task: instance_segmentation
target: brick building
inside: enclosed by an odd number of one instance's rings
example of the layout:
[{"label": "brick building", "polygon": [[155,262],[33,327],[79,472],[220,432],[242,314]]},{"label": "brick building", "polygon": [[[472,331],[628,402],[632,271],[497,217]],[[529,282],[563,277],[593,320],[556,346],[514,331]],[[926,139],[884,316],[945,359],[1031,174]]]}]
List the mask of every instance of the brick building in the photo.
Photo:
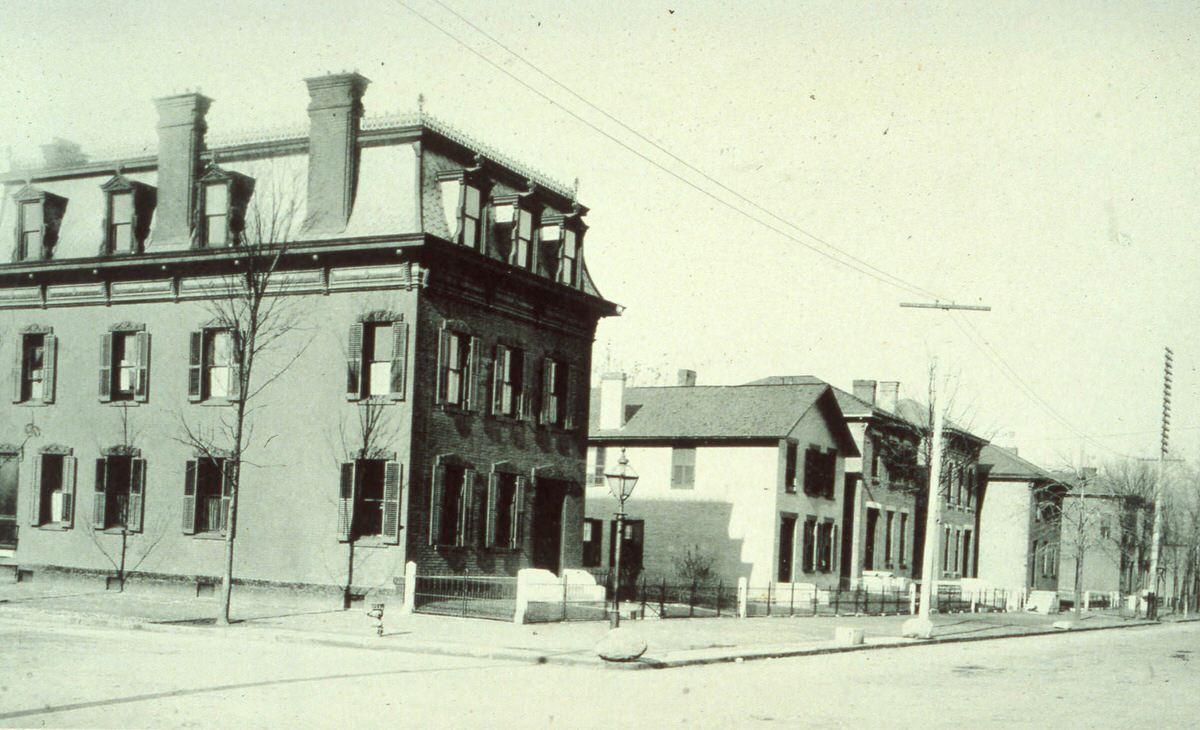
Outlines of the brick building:
[{"label": "brick building", "polygon": [[2,215],[13,258],[0,267],[0,356],[11,362],[10,402],[0,408],[0,561],[28,571],[111,572],[123,543],[127,566],[144,575],[202,582],[220,574],[226,474],[220,453],[199,453],[181,438],[183,427],[216,433],[236,394],[229,330],[214,325],[212,311],[230,277],[247,265],[244,245],[270,205],[284,202],[297,212],[271,244],[287,244],[273,278],[274,293],[300,314],[301,326],[285,333],[255,369],[254,439],[244,461],[234,577],[269,584],[389,588],[410,559],[424,572],[510,574],[529,565],[556,571],[580,564],[588,379],[595,326],[617,309],[597,293],[583,260],[584,214],[570,189],[502,157],[428,116],[364,118],[362,99],[369,81],[356,73],[307,79],[309,127],[223,140],[208,135],[205,119],[211,100],[193,93],[158,99],[158,145],[136,154],[94,161],[66,142],[49,145],[44,165],[4,176]]},{"label": "brick building", "polygon": [[1068,488],[1049,472],[1020,457],[1016,450],[989,444],[982,449],[980,463],[986,486],[979,514],[979,549],[978,578],[989,587],[1015,591],[1023,589],[1056,591],[1058,584],[1063,495]]},{"label": "brick building", "polygon": [[690,551],[711,562],[712,580],[731,585],[745,577],[753,588],[775,583],[813,584],[826,589],[838,584],[844,461],[859,454],[831,388],[824,383],[723,386],[695,386],[695,372],[681,371],[679,386],[626,388],[624,375],[606,375],[593,393],[589,435],[587,519],[585,523],[584,566],[612,567],[617,502],[609,493],[603,474],[624,453],[641,477],[632,498],[625,504],[628,517],[622,545],[622,570],[641,571],[652,580],[679,578],[679,562]]}]

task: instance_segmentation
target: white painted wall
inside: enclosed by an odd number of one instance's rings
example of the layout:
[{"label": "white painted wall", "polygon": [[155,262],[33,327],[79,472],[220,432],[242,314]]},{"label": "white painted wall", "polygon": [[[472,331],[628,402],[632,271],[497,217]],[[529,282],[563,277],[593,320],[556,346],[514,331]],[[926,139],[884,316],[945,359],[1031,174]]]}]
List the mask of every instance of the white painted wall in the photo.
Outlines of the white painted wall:
[{"label": "white painted wall", "polygon": [[978,578],[992,588],[1018,590],[1026,587],[1032,501],[1032,485],[1026,481],[1017,481],[990,479],[987,485],[986,500],[979,519],[978,562]]}]

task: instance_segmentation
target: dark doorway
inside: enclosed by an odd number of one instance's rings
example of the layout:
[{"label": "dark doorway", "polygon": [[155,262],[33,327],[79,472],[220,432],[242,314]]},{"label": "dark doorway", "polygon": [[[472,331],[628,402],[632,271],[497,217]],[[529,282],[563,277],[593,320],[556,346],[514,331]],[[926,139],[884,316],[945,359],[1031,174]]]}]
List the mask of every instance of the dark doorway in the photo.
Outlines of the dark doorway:
[{"label": "dark doorway", "polygon": [[876,566],[874,561],[876,538],[876,531],[879,515],[879,510],[875,508],[867,508],[865,524],[866,538],[864,554],[864,569],[869,570],[874,570]]},{"label": "dark doorway", "polygon": [[15,549],[17,542],[17,508],[18,486],[18,470],[19,460],[15,454],[0,455],[0,549]]},{"label": "dark doorway", "polygon": [[795,542],[796,516],[784,516],[781,518],[778,571],[778,581],[784,583],[791,583],[793,579],[793,563]]},{"label": "dark doorway", "polygon": [[[644,547],[644,521],[625,519],[623,523],[623,535],[621,545],[621,556],[620,577],[621,597],[626,600],[632,597],[637,580],[643,569]],[[617,531],[617,524],[614,519],[610,524],[609,547],[609,565],[610,571],[615,569],[615,550]]]},{"label": "dark doorway", "polygon": [[562,527],[562,514],[566,491],[564,482],[540,478],[536,482],[533,510],[533,530],[532,563],[534,568],[549,570],[557,575],[561,566]]}]

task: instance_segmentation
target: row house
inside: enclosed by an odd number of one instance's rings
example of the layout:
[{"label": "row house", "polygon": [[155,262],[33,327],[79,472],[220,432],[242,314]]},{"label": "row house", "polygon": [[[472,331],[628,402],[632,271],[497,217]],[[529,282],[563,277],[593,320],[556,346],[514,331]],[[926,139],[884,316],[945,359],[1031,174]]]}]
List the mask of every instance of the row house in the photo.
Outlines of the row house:
[{"label": "row house", "polygon": [[[235,577],[250,583],[390,589],[408,560],[425,573],[513,574],[526,566],[558,571],[582,563],[588,378],[596,322],[617,312],[593,284],[583,256],[586,212],[571,189],[508,159],[429,116],[366,117],[362,103],[368,79],[347,72],[308,79],[308,127],[221,140],[208,135],[206,116],[212,100],[193,92],[157,100],[158,148],[96,161],[61,143],[48,147],[45,164],[4,176],[1,219],[9,222],[11,259],[0,266],[0,355],[12,363],[9,401],[0,408],[0,562],[31,571],[110,572],[118,549],[142,574],[191,581],[219,575],[231,478],[229,449],[190,446],[189,433],[219,434],[238,398],[253,398],[251,438],[239,489]],[[230,280],[248,267],[251,243],[278,254],[270,298],[296,318],[256,363],[248,389],[242,391],[235,345],[243,335],[216,317]]]},{"label": "row house", "polygon": [[710,581],[732,585],[744,577],[756,588],[772,583],[796,583],[835,588],[839,581],[845,461],[860,455],[831,388],[824,383],[723,386],[696,386],[694,371],[681,371],[677,387],[626,387],[624,374],[606,374],[592,396],[588,462],[589,480],[584,529],[584,565],[593,568],[612,568],[616,539],[616,501],[610,494],[603,475],[624,454],[641,476],[626,509],[628,517],[622,539],[622,574],[656,579],[689,578],[687,565],[710,569]]},{"label": "row house", "polygon": [[[1112,489],[1099,478],[1095,468],[1084,468],[1079,475],[1063,475],[1060,480],[1068,488],[1060,501],[1061,531],[1056,580],[1053,587],[1063,597],[1074,596],[1077,570],[1080,574],[1080,590],[1100,594],[1119,593],[1124,595],[1137,593],[1148,587],[1150,537],[1153,523],[1153,506],[1139,496]],[[1169,583],[1162,596],[1174,595]]]}]

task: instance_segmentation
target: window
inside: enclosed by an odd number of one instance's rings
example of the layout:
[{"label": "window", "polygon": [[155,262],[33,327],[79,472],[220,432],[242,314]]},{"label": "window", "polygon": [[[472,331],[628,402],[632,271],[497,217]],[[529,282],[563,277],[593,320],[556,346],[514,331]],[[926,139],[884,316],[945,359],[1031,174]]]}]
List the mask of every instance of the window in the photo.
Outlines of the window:
[{"label": "window", "polygon": [[582,567],[587,568],[595,568],[601,566],[601,537],[602,523],[600,519],[584,519],[582,529]]},{"label": "window", "polygon": [[834,523],[829,519],[816,526],[817,554],[817,571],[823,573],[832,572],[834,564],[833,558],[834,550]]},{"label": "window", "polygon": [[183,530],[185,534],[204,533],[223,534],[225,530],[228,507],[233,485],[233,463],[223,458],[201,458],[186,462],[183,515]]},{"label": "window", "polygon": [[802,539],[802,568],[805,573],[811,573],[815,571],[816,565],[816,546],[815,541],[817,529],[816,517],[808,516],[805,521]]},{"label": "window", "polygon": [[516,223],[516,206],[510,203],[492,205],[492,241],[495,251],[501,259],[509,263],[513,263],[515,257],[514,234]]},{"label": "window", "polygon": [[533,260],[532,256],[533,246],[534,216],[532,212],[518,207],[516,213],[516,219],[510,252],[509,264],[526,269],[532,269]]},{"label": "window", "polygon": [[360,459],[341,464],[338,509],[338,534],[341,541],[356,540],[362,538],[379,538],[390,544],[398,543],[400,527],[400,508],[403,485],[403,468],[398,462],[384,459]]},{"label": "window", "polygon": [[524,511],[523,503],[526,478],[513,473],[495,472],[489,478],[487,501],[487,523],[485,533],[485,546],[497,548],[516,549],[520,547],[522,532],[521,528]]},{"label": "window", "polygon": [[209,328],[191,333],[189,363],[189,400],[198,401],[213,399],[236,399],[241,387],[238,348],[239,340],[230,329]]},{"label": "window", "polygon": [[806,494],[827,499],[834,499],[834,482],[836,478],[836,453],[824,453],[817,447],[811,446],[806,450],[805,457],[804,490]]},{"label": "window", "polygon": [[16,352],[18,361],[14,367],[15,372],[13,401],[17,403],[38,403],[49,404],[54,402],[57,339],[50,331],[34,331],[24,333],[20,339],[20,346]]},{"label": "window", "polygon": [[868,570],[873,570],[877,569],[876,550],[877,535],[880,510],[876,507],[868,507],[866,511],[865,532],[865,544],[863,564],[864,568]]},{"label": "window", "polygon": [[885,568],[892,568],[894,564],[893,542],[894,534],[895,511],[890,510],[886,511],[885,530],[884,553]]},{"label": "window", "polygon": [[785,463],[784,486],[785,491],[789,493],[795,493],[797,484],[798,449],[798,445],[794,443],[789,442],[785,444]]},{"label": "window", "polygon": [[899,518],[899,545],[898,552],[899,568],[905,568],[907,563],[907,533],[908,513],[901,512]]},{"label": "window", "polygon": [[462,245],[475,249],[479,249],[479,232],[481,227],[480,222],[482,215],[482,193],[479,187],[465,183],[462,187],[462,200],[460,208],[460,221],[458,242]]},{"label": "window", "polygon": [[433,488],[431,492],[430,527],[430,545],[465,547],[469,542],[471,508],[473,501],[474,471],[460,464],[442,462],[436,467]]},{"label": "window", "polygon": [[573,412],[570,402],[569,382],[571,373],[569,365],[556,359],[546,358],[543,363],[542,416],[541,423],[548,425],[569,429],[573,427],[571,416]]},{"label": "window", "polygon": [[130,251],[134,249],[133,219],[133,194],[129,192],[110,194],[109,201],[109,229],[110,251]]},{"label": "window", "polygon": [[37,260],[43,258],[43,207],[41,202],[27,202],[20,205],[20,218],[21,224],[18,259],[23,261],[28,260]]},{"label": "window", "polygon": [[524,396],[523,379],[525,358],[522,350],[502,345],[497,345],[495,355],[492,410],[494,414],[515,418],[521,416],[521,404]]},{"label": "window", "polygon": [[76,460],[70,453],[42,452],[35,456],[33,481],[34,492],[32,524],[36,526],[50,524],[62,527],[70,527],[73,521],[76,477]]},{"label": "window", "polygon": [[672,471],[671,488],[676,489],[692,489],[695,485],[696,448],[676,447],[672,449]]},{"label": "window", "polygon": [[605,446],[596,446],[591,449],[593,456],[593,465],[591,473],[589,475],[589,483],[593,486],[601,487],[606,485],[606,478],[605,474],[607,455]]},{"label": "window", "polygon": [[102,402],[117,401],[135,401],[145,402],[148,398],[148,376],[150,337],[145,331],[117,330],[102,334],[99,386],[99,397]]},{"label": "window", "polygon": [[578,273],[579,237],[577,231],[565,227],[562,232],[562,244],[560,250],[558,270],[558,281],[572,287],[577,286],[579,278]]},{"label": "window", "polygon": [[228,183],[210,183],[204,187],[204,224],[202,241],[209,247],[222,247],[228,245],[230,237],[229,222],[229,188]]},{"label": "window", "polygon": [[404,400],[405,393],[408,341],[408,325],[404,321],[359,321],[351,326],[348,341],[347,366],[347,399],[352,400],[375,397],[389,397],[394,400]]},{"label": "window", "polygon": [[0,549],[15,549],[17,543],[18,529],[18,495],[20,488],[20,455],[14,451],[0,452]]},{"label": "window", "polygon": [[246,175],[224,170],[213,163],[200,179],[200,224],[198,232],[199,246],[213,248],[227,247],[237,244],[244,226],[245,211],[254,187],[254,180]]},{"label": "window", "polygon": [[470,336],[443,328],[440,341],[439,364],[438,402],[474,411],[477,405],[476,390],[476,379],[478,371],[478,360],[482,346],[479,338]]},{"label": "window", "polygon": [[972,561],[973,552],[972,531],[968,529],[962,531],[961,561],[962,565],[960,573],[964,577],[972,577],[973,567],[973,559]]},{"label": "window", "polygon": [[950,568],[950,551],[952,540],[952,535],[951,528],[947,526],[944,531],[942,546],[942,570],[944,574],[949,572]]},{"label": "window", "polygon": [[96,460],[95,471],[93,514],[93,525],[94,529],[123,528],[133,532],[140,532],[143,518],[143,498],[146,469],[146,461],[128,454],[107,455]]},{"label": "window", "polygon": [[797,520],[796,516],[785,515],[781,517],[779,545],[778,572],[778,582],[789,583],[793,581],[793,566],[796,525]]},{"label": "window", "polygon": [[34,261],[52,258],[52,252],[57,239],[58,231],[67,206],[67,199],[44,191],[27,184],[13,196],[17,214],[16,237],[14,252],[16,261]]}]

